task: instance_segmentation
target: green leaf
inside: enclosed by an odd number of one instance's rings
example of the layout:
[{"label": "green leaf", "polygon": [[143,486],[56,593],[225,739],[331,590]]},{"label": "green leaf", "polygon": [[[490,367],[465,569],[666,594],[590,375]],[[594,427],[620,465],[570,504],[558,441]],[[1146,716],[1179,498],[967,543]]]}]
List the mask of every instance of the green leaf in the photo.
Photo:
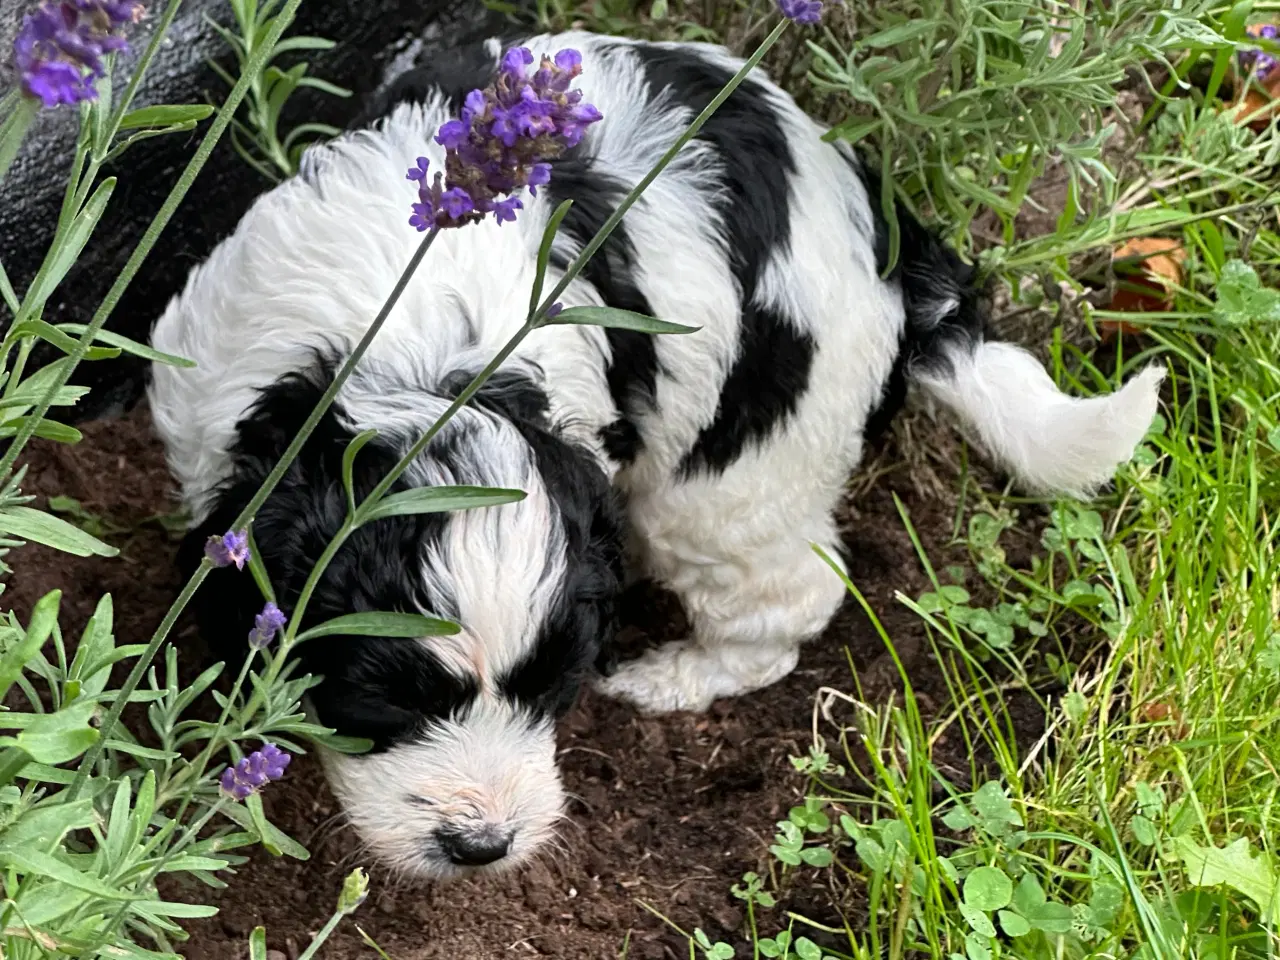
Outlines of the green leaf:
[{"label": "green leaf", "polygon": [[437,486],[417,488],[387,495],[358,516],[358,523],[362,524],[389,517],[453,511],[493,506],[517,502],[525,498],[526,494],[521,490],[471,486]]},{"label": "green leaf", "polygon": [[1006,907],[1011,901],[1013,894],[1013,883],[999,867],[983,866],[977,868],[966,877],[963,889],[964,902],[972,908],[986,912]]},{"label": "green leaf", "polygon": [[1163,809],[1165,798],[1162,790],[1145,782],[1137,782],[1135,786],[1135,796],[1139,808],[1143,814],[1149,817],[1157,817]]},{"label": "green leaf", "polygon": [[68,673],[70,678],[80,681],[82,685],[82,695],[92,697],[102,692],[109,678],[114,642],[112,631],[113,621],[113,605],[110,594],[101,597],[95,610],[85,627]]},{"label": "green leaf", "polygon": [[336,46],[334,41],[322,38],[309,36],[297,36],[285,39],[276,44],[273,50],[273,55],[293,51],[326,51],[332,49]]},{"label": "green leaf", "polygon": [[[34,436],[60,443],[69,445],[77,443],[82,439],[82,434],[77,429],[53,420],[42,418],[37,424],[33,432]],[[14,436],[30,419],[26,416],[11,419],[6,426],[0,429],[0,437]]]},{"label": "green leaf", "polygon": [[1023,825],[1022,818],[1014,809],[1003,787],[995,781],[987,781],[974,794],[971,801],[974,809],[985,827],[990,831],[997,832],[1001,829],[1007,829],[1008,825],[1019,826]]},{"label": "green leaf", "polygon": [[56,625],[61,595],[61,590],[54,590],[42,597],[34,606],[29,624],[21,640],[6,650],[0,660],[0,702],[21,673],[25,664],[38,654]]},{"label": "green leaf", "polygon": [[107,900],[116,901],[130,899],[133,895],[127,891],[113,889],[91,874],[83,873],[68,864],[40,851],[27,847],[20,849],[6,847],[0,850],[0,861],[26,874],[46,877],[68,886]]},{"label": "green leaf", "polygon": [[621,329],[652,334],[688,334],[697,332],[701,328],[664,321],[629,311],[606,307],[571,307],[563,310],[554,317],[545,321],[549,324],[560,325],[568,324],[591,325],[614,329]]},{"label": "green leaf", "polygon": [[53,765],[65,763],[78,757],[98,740],[100,731],[88,725],[97,705],[91,701],[78,701],[55,713],[41,714],[15,737],[0,737],[0,744],[18,747],[38,762]]},{"label": "green leaf", "polygon": [[802,936],[797,938],[794,945],[794,950],[801,960],[821,960],[822,952],[820,948],[813,942],[807,938]]},{"label": "green leaf", "polygon": [[1230,260],[1222,268],[1216,293],[1217,302],[1213,317],[1222,325],[1234,327],[1263,322],[1268,323],[1280,322],[1280,292],[1263,286],[1254,268],[1238,260]]},{"label": "green leaf", "polygon": [[1145,816],[1138,814],[1133,817],[1130,822],[1130,829],[1135,839],[1144,846],[1152,846],[1156,843],[1157,835],[1154,823]]},{"label": "green leaf", "polygon": [[[69,356],[78,346],[78,341],[59,327],[40,319],[26,321],[9,331],[9,337],[35,336],[46,341]],[[85,360],[98,360],[113,359],[119,356],[121,351],[117,348],[100,348],[90,347],[85,354]]]},{"label": "green leaf", "polygon": [[313,735],[312,739],[319,744],[336,752],[351,755],[358,755],[366,753],[373,749],[374,745],[373,741],[365,738],[342,736],[335,733]]},{"label": "green leaf", "polygon": [[445,620],[415,614],[382,612],[367,612],[340,616],[307,630],[297,637],[297,643],[324,636],[343,635],[403,638],[455,635],[462,629],[458,625]]},{"label": "green leaf", "polygon": [[199,104],[188,105],[164,105],[144,107],[126,113],[120,122],[120,129],[124,130],[148,127],[161,127],[202,121],[214,113],[214,106]]},{"label": "green leaf", "polygon": [[267,956],[266,935],[265,927],[261,926],[257,926],[252,931],[249,940],[249,960],[266,960]]},{"label": "green leaf", "polygon": [[275,595],[260,551],[256,543],[252,523],[246,531],[249,552],[248,565],[250,572],[264,599],[275,603]]},{"label": "green leaf", "polygon": [[860,38],[857,44],[859,48],[881,49],[896,45],[915,38],[936,29],[936,23],[926,18],[924,19],[914,19],[883,30],[864,38]]},{"label": "green leaf", "polygon": [[115,557],[119,551],[67,522],[32,508],[20,506],[12,506],[0,511],[0,532],[24,540],[39,543],[76,556],[85,557],[92,556]]},{"label": "green leaf", "polygon": [[961,914],[972,929],[978,933],[988,937],[994,937],[996,933],[995,927],[986,913],[965,903],[960,903],[959,907]]},{"label": "green leaf", "polygon": [[210,905],[163,901],[136,901],[131,907],[138,912],[151,915],[193,919],[215,916],[218,912],[218,908]]},{"label": "green leaf", "polygon": [[1014,894],[1013,907],[1025,918],[1032,928],[1048,933],[1060,934],[1070,932],[1073,916],[1071,909],[1062,904],[1047,901],[1043,889],[1033,875],[1028,873],[1023,878]]},{"label": "green leaf", "polygon": [[65,235],[55,247],[46,269],[37,279],[27,293],[23,306],[34,311],[44,304],[77,259],[93,233],[108,204],[116,183],[115,177],[108,177],[101,183],[73,220]]},{"label": "green leaf", "polygon": [[181,855],[164,862],[159,868],[159,872],[184,872],[199,871],[214,872],[224,869],[229,865],[227,860],[208,857],[189,855]]},{"label": "green leaf", "polygon": [[262,845],[270,855],[277,857],[282,855],[282,849],[276,844],[272,835],[273,826],[266,819],[259,794],[252,794],[246,799],[243,809],[248,812],[252,826],[259,838]]},{"label": "green leaf", "polygon": [[1029,873],[1022,878],[1014,895],[1013,906],[1026,917],[1033,913],[1047,901],[1042,888],[1034,876]]},{"label": "green leaf", "polygon": [[1246,838],[1242,837],[1221,848],[1201,846],[1187,837],[1178,837],[1173,840],[1174,851],[1182,862],[1189,882],[1198,887],[1226,886],[1252,900],[1260,909],[1263,923],[1272,926],[1280,924],[1280,889],[1277,885],[1277,874],[1274,863],[1266,853],[1254,849]]},{"label": "green leaf", "polygon": [[20,309],[20,303],[2,263],[0,263],[0,301],[3,301],[10,311],[12,315],[16,316]]},{"label": "green leaf", "polygon": [[541,239],[536,264],[536,271],[530,299],[530,316],[535,312],[539,304],[545,280],[546,271],[555,237],[560,224],[572,206],[573,200],[565,200],[558,206],[549,219]]},{"label": "green leaf", "polygon": [[246,801],[240,812],[247,811],[253,827],[257,832],[264,847],[275,856],[283,854],[299,860],[309,860],[309,853],[301,844],[278,829],[266,819],[262,806],[261,796],[253,793]]},{"label": "green leaf", "polygon": [[833,856],[828,848],[819,846],[803,848],[799,854],[802,860],[808,865],[819,868],[830,866],[833,861]]},{"label": "green leaf", "polygon": [[942,816],[942,821],[949,829],[958,832],[978,826],[979,821],[973,817],[966,806],[959,804]]},{"label": "green leaf", "polygon": [[1064,904],[1052,902],[1047,902],[1025,917],[1032,927],[1045,933],[1058,934],[1066,934],[1072,930],[1073,916],[1072,910]]},{"label": "green leaf", "polygon": [[1097,927],[1106,928],[1116,919],[1124,903],[1125,894],[1123,889],[1116,883],[1104,880],[1098,880],[1093,883],[1088,909],[1088,922]]},{"label": "green leaf", "polygon": [[1012,937],[1020,937],[1029,934],[1032,929],[1031,925],[1020,915],[1009,910],[999,910],[998,915],[1001,927],[1006,934]]},{"label": "green leaf", "polygon": [[1062,702],[1064,712],[1070,720],[1077,723],[1084,719],[1088,709],[1088,702],[1084,694],[1077,690],[1072,690],[1065,695]]},{"label": "green leaf", "polygon": [[30,809],[15,823],[8,825],[0,836],[0,857],[5,848],[21,849],[27,847],[48,848],[58,844],[67,833],[89,827],[97,821],[92,798],[87,797],[71,802],[61,802],[61,797],[56,796],[51,800]]},{"label": "green leaf", "polygon": [[89,895],[83,891],[57,884],[24,884],[18,895],[19,910],[23,921],[34,928],[45,926],[54,920],[76,909],[89,900]]},{"label": "green leaf", "polygon": [[135,144],[144,140],[176,133],[189,132],[196,127],[195,121],[177,124],[161,128],[149,128],[140,130],[117,141],[102,159],[104,165],[117,161],[119,157]]},{"label": "green leaf", "polygon": [[130,847],[136,846],[144,836],[155,810],[156,794],[156,775],[154,770],[148,770],[143,778],[138,790],[134,806],[134,815],[131,821],[131,834],[129,843]]},{"label": "green leaf", "polygon": [[995,935],[993,926],[987,920],[987,926],[991,927],[992,932],[984,937],[981,932],[971,932],[965,936],[965,956],[970,960],[991,960],[992,954],[989,945],[989,938]]},{"label": "green leaf", "polygon": [[[109,330],[99,330],[94,336],[94,341],[99,341],[118,348],[122,351],[151,361],[182,368],[194,368],[198,365],[189,359],[159,351]],[[83,336],[88,330],[87,325],[76,323],[59,323],[55,327],[68,333]]]},{"label": "green leaf", "polygon": [[118,863],[122,861],[130,839],[130,819],[132,795],[131,782],[126,775],[119,779],[110,811],[107,828],[105,848],[109,862]]},{"label": "green leaf", "polygon": [[343,483],[347,501],[348,513],[354,516],[356,512],[355,493],[353,482],[353,470],[355,458],[362,448],[378,436],[377,430],[370,429],[362,432],[354,437],[346,446],[343,453],[341,466]]},{"label": "green leaf", "polygon": [[312,76],[303,76],[298,79],[298,86],[316,89],[336,97],[345,98],[352,96],[351,90]]},{"label": "green leaf", "polygon": [[1001,518],[984,513],[977,513],[970,518],[969,527],[969,540],[971,545],[979,549],[989,548],[995,546],[1002,532],[1008,528],[1008,523]]}]

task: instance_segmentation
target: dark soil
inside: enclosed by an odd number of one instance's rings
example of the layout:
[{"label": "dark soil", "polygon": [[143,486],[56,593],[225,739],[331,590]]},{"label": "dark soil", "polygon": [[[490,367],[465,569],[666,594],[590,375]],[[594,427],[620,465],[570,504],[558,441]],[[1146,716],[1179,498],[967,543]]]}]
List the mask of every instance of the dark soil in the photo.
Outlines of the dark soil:
[{"label": "dark soil", "polygon": [[[626,953],[635,960],[688,957],[688,945],[640,904],[647,904],[687,930],[700,925],[712,937],[743,945],[743,911],[728,890],[748,870],[767,872],[774,825],[799,798],[804,783],[788,762],[811,743],[815,692],[824,685],[853,691],[852,660],[867,703],[883,703],[895,694],[897,673],[865,615],[851,602],[786,680],[760,693],[716,703],[708,714],[640,718],[630,708],[587,692],[561,726],[561,760],[572,803],[561,850],[515,873],[441,886],[393,878],[371,864],[372,894],[355,918],[341,928],[321,955],[332,958],[374,957],[355,931],[360,926],[396,960],[546,956],[603,960]],[[82,444],[68,448],[37,440],[29,449],[28,493],[76,497],[87,510],[133,531],[110,539],[122,549],[118,559],[78,559],[31,545],[9,557],[16,571],[4,598],[22,617],[48,589],[63,589],[63,628],[74,637],[104,591],[115,599],[117,643],[145,643],[179,586],[173,563],[175,543],[162,525],[148,519],[174,509],[172,487],[144,408],[124,418],[87,423]],[[251,927],[265,923],[274,960],[295,957],[330,914],[346,871],[360,864],[355,837],[336,822],[337,808],[316,761],[306,756],[265,796],[268,816],[313,851],[308,863],[256,854],[223,891],[169,885],[166,896],[219,905],[219,916],[192,924],[183,952],[194,960],[244,958]],[[847,505],[844,520],[851,575],[893,638],[926,711],[943,704],[946,693],[919,624],[893,599],[896,590],[916,595],[928,585],[892,499],[901,496],[936,563],[953,562],[945,547],[952,507],[922,500],[903,473],[889,473]],[[626,615],[631,641],[662,638],[681,629],[678,605],[649,588],[628,597]],[[789,877],[782,904],[826,923],[840,923],[841,904],[833,903],[814,870]],[[188,669],[200,666],[192,626],[183,622],[175,636],[189,648]],[[956,755],[955,769],[968,768],[968,757]]]}]

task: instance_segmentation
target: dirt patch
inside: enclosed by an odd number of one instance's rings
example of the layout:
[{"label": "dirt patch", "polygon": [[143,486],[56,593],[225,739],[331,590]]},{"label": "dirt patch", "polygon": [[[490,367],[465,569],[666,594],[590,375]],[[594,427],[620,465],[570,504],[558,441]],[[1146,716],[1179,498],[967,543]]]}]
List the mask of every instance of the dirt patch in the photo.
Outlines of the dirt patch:
[{"label": "dirt patch", "polygon": [[[633,960],[688,957],[687,945],[641,906],[641,900],[687,929],[701,925],[710,935],[742,946],[742,911],[728,891],[746,870],[766,870],[773,825],[798,798],[802,784],[787,759],[804,752],[811,735],[813,693],[824,684],[852,690],[851,658],[869,702],[893,696],[896,673],[865,616],[850,603],[822,638],[808,646],[794,674],[764,692],[715,704],[708,714],[640,718],[629,708],[588,692],[561,725],[560,747],[566,787],[574,797],[560,850],[513,874],[445,885],[408,882],[371,867],[372,896],[354,919],[396,960],[538,956],[599,960],[620,955],[625,942]],[[74,637],[103,592],[114,595],[118,643],[145,643],[179,586],[172,563],[176,544],[151,517],[173,509],[172,487],[144,408],[123,419],[86,423],[84,441],[73,449],[36,441],[30,449],[26,490],[43,496],[64,495],[131,532],[111,538],[123,551],[115,560],[73,558],[34,546],[15,551],[7,602],[22,615],[49,589],[63,589],[63,627]],[[192,924],[183,952],[193,960],[247,957],[246,939],[253,926],[265,923],[271,948],[293,958],[330,914],[345,872],[362,862],[356,838],[334,820],[338,810],[316,761],[305,756],[264,797],[268,815],[313,851],[308,863],[256,854],[223,891],[169,886],[167,896],[219,905],[218,917]],[[943,563],[952,508],[923,499],[900,470],[880,479],[850,502],[843,518],[852,575],[895,641],[924,705],[941,704],[946,694],[916,621],[893,600],[895,590],[918,593],[927,583],[893,501],[894,490],[903,498],[928,549]],[[629,645],[678,633],[682,617],[671,599],[643,587],[626,598]],[[810,870],[795,877],[788,903],[823,921],[840,914]],[[348,922],[322,954],[330,958],[374,957]],[[183,623],[176,638],[198,650],[191,626]]]}]

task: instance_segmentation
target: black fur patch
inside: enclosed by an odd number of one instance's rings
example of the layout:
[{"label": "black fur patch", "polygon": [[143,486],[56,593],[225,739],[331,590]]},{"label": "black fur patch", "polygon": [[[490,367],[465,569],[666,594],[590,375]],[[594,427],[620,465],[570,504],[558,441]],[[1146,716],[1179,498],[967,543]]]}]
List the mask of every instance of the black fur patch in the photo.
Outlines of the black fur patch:
[{"label": "black fur patch", "polygon": [[471,42],[460,46],[440,49],[432,47],[427,57],[419,61],[368,99],[361,112],[350,125],[348,129],[360,129],[387,115],[400,103],[419,103],[442,91],[455,114],[470,90],[483,88],[489,84],[496,71],[496,60],[486,50],[483,42]]},{"label": "black fur patch", "polygon": [[[906,317],[906,323],[895,364],[884,387],[880,402],[871,412],[865,433],[869,440],[882,433],[905,402],[908,383],[912,370],[937,369],[947,364],[945,349],[950,345],[973,346],[982,341],[986,324],[974,283],[976,270],[924,226],[900,204],[895,204],[899,230],[899,255],[888,279],[899,283]],[[860,177],[867,192],[875,229],[876,270],[883,276],[889,261],[889,227],[881,208],[881,177],[871,166],[856,160],[849,162]]]},{"label": "black fur patch", "polygon": [[794,412],[799,399],[807,388],[815,347],[812,337],[798,332],[783,316],[748,306],[741,317],[740,352],[723,386],[715,420],[701,432],[694,446],[681,461],[681,472],[687,476],[705,470],[721,472],[736,460],[747,447],[768,437],[775,427]]},{"label": "black fur patch", "polygon": [[[680,465],[683,474],[724,471],[749,446],[762,440],[793,411],[807,388],[815,344],[783,317],[752,305],[762,269],[772,255],[787,248],[790,240],[790,206],[787,186],[796,169],[785,134],[773,111],[764,102],[765,88],[750,78],[724,103],[702,128],[697,137],[713,145],[723,168],[724,197],[719,210],[727,237],[733,273],[742,291],[742,319],[737,356],[722,389],[715,418],[702,432]],[[665,93],[696,115],[703,110],[733,75],[728,69],[705,61],[694,51],[640,44],[633,48],[643,65],[652,97]]]}]

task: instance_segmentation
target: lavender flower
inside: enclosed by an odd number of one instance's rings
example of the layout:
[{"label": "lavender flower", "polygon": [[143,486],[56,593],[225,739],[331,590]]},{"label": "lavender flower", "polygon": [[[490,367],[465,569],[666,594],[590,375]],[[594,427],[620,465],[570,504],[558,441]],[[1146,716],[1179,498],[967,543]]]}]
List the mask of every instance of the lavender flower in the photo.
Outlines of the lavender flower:
[{"label": "lavender flower", "polygon": [[[783,16],[800,25],[813,25],[820,22],[823,8],[823,0],[778,0],[778,6]],[[843,0],[835,0],[836,3],[843,3]]]},{"label": "lavender flower", "polygon": [[515,48],[505,53],[496,81],[482,90],[474,90],[465,98],[460,118],[443,123],[434,139],[446,150],[445,170],[429,177],[429,160],[421,156],[406,177],[419,184],[418,203],[413,204],[409,223],[421,232],[434,227],[455,227],[478,221],[491,212],[498,224],[514,221],[524,203],[510,194],[525,186],[534,197],[538,187],[550,181],[551,169],[549,162],[580,142],[588,126],[602,118],[598,109],[582,100],[582,92],[569,87],[582,70],[580,53],[570,49],[560,50],[553,59],[545,55],[531,75],[534,56],[527,48]]},{"label": "lavender flower", "polygon": [[103,56],[128,48],[122,33],[124,25],[140,20],[144,8],[139,0],[47,0],[25,17],[14,41],[14,58],[24,93],[40,100],[46,108],[96,99],[98,93],[93,83],[104,75]]},{"label": "lavender flower", "polygon": [[217,567],[224,567],[234,564],[238,570],[242,569],[249,556],[249,548],[247,531],[230,531],[223,535],[210,537],[205,546],[205,554]]},{"label": "lavender flower", "polygon": [[250,647],[255,650],[265,649],[271,642],[277,633],[282,630],[287,622],[287,618],[274,602],[267,602],[261,613],[255,617],[255,626],[248,636],[248,642]]},{"label": "lavender flower", "polygon": [[[1255,74],[1259,80],[1265,80],[1280,62],[1277,57],[1259,50],[1242,51],[1239,55],[1239,62],[1242,69],[1249,73]],[[1248,36],[1257,39],[1264,39],[1276,41],[1280,32],[1275,24],[1253,25],[1247,29]]]},{"label": "lavender flower", "polygon": [[225,795],[236,800],[244,800],[257,791],[268,782],[280,779],[291,760],[291,756],[273,744],[265,743],[261,750],[251,753],[233,766],[228,766],[221,775],[220,786]]}]

